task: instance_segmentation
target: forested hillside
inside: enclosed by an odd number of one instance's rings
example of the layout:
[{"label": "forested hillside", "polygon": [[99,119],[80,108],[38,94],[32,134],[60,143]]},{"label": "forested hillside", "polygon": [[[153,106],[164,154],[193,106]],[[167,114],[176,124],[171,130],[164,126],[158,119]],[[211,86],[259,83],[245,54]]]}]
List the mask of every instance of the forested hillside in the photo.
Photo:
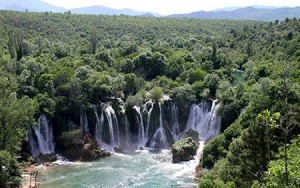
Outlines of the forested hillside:
[{"label": "forested hillside", "polygon": [[125,102],[127,108],[140,105],[148,99],[158,100],[165,94],[180,104],[189,104],[206,100],[218,99],[221,107],[218,113],[222,118],[222,134],[207,143],[201,160],[202,174],[199,180],[199,187],[258,187],[259,185],[269,187],[296,187],[300,185],[299,168],[299,130],[300,37],[300,20],[287,18],[284,22],[266,22],[219,20],[158,18],[119,16],[101,16],[46,13],[24,13],[8,11],[0,11],[0,128],[0,186],[8,182],[15,184],[19,184],[19,163],[25,158],[28,125],[33,125],[37,117],[42,114],[53,120],[56,137],[67,131],[67,117],[71,116],[75,119],[79,120],[79,111],[82,107],[109,101],[119,98]]}]

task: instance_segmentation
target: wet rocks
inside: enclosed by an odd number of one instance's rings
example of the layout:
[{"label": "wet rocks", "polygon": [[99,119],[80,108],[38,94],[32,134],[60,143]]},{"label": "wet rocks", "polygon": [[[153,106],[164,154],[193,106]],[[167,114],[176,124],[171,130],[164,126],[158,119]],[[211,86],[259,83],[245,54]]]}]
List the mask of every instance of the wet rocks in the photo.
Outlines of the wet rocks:
[{"label": "wet rocks", "polygon": [[172,154],[173,154],[172,158],[172,162],[174,163],[178,163],[182,161],[188,161],[192,159],[193,159],[193,157],[197,152],[198,147],[196,143],[192,138],[193,137],[188,137],[178,141],[172,145]]},{"label": "wet rocks", "polygon": [[96,139],[90,134],[85,134],[83,137],[79,134],[75,132],[73,133],[67,133],[70,135],[64,135],[59,138],[59,144],[61,148],[62,154],[69,160],[74,161],[78,160],[85,161],[91,161],[96,160],[102,157],[106,157],[111,155],[110,153],[104,150],[99,149],[99,145]]}]

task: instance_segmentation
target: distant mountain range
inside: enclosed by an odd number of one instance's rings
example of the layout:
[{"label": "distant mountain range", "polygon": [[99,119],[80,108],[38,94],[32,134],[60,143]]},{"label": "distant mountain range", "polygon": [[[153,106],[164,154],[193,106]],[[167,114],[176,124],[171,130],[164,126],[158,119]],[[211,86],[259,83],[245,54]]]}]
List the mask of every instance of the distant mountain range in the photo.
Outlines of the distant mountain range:
[{"label": "distant mountain range", "polygon": [[0,9],[5,10],[24,11],[29,10],[27,11],[34,12],[43,12],[47,11],[58,12],[63,12],[67,10],[63,8],[51,5],[41,0],[0,0]]},{"label": "distant mountain range", "polygon": [[[3,10],[25,11],[36,12],[44,12],[48,11],[55,12],[63,12],[70,11],[62,7],[59,7],[51,5],[41,0],[0,0],[0,9]],[[94,14],[99,15],[97,14],[112,15],[119,15],[138,16],[145,16],[149,17],[156,16],[160,16],[159,14],[153,13],[136,11],[131,9],[114,9],[102,6],[88,6],[90,7],[85,7],[72,9],[70,10],[72,13],[81,14]]]},{"label": "distant mountain range", "polygon": [[[228,19],[251,20],[272,21],[279,20],[283,20],[288,17],[291,18],[295,17],[300,19],[300,7],[296,7],[292,8],[288,7],[257,6],[252,6],[250,7],[230,7],[218,9],[211,11],[201,11],[184,14],[175,14],[167,16],[173,18],[196,18],[219,19]],[[56,12],[64,12],[69,11],[62,7],[58,7],[47,3],[42,0],[0,0],[0,9],[5,10],[23,11],[38,12],[43,12],[47,11]],[[155,16],[157,17],[162,15],[153,13],[136,11],[131,9],[114,9],[102,6],[89,6],[91,7],[86,7],[71,9],[71,13],[82,14],[93,14],[118,15],[141,16],[145,16],[150,17]]]},{"label": "distant mountain range", "polygon": [[289,8],[283,7],[285,8],[276,8],[270,7],[258,8],[250,6],[251,7],[239,8],[232,10],[224,10],[206,11],[202,11],[194,12],[187,14],[176,14],[168,16],[168,17],[177,18],[196,18],[217,19],[226,19],[247,20],[253,20],[268,21],[283,20],[288,17],[290,18],[297,17],[295,18],[300,18],[300,7]]},{"label": "distant mountain range", "polygon": [[100,15],[98,14],[111,15],[120,15],[137,16],[152,16],[156,15],[154,13],[142,12],[137,11],[130,9],[114,9],[102,6],[89,6],[91,7],[86,7],[73,9],[69,10],[73,13],[80,14],[93,14]]}]

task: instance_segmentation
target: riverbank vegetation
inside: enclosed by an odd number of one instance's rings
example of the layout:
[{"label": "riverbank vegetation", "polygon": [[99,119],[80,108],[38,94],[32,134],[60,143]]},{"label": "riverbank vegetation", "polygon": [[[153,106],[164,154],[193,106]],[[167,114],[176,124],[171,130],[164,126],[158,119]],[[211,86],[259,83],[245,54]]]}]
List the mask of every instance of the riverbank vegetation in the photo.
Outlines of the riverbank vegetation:
[{"label": "riverbank vegetation", "polygon": [[179,103],[185,105],[204,100],[218,99],[221,104],[219,114],[222,118],[222,134],[207,143],[201,161],[203,172],[198,183],[200,187],[252,187],[263,186],[270,187],[295,186],[299,185],[299,169],[292,166],[297,160],[299,132],[300,32],[300,19],[287,19],[283,21],[268,22],[192,19],[182,19],[118,16],[73,15],[69,12],[64,14],[44,13],[24,13],[8,11],[0,11],[0,125],[0,175],[0,185],[11,184],[17,185],[19,176],[18,165],[24,157],[24,153],[28,152],[26,145],[28,125],[34,125],[34,120],[42,113],[52,120],[56,137],[68,130],[67,117],[72,116],[78,122],[81,107],[120,98],[126,102],[127,107],[141,104],[149,97],[156,101],[166,94]]}]

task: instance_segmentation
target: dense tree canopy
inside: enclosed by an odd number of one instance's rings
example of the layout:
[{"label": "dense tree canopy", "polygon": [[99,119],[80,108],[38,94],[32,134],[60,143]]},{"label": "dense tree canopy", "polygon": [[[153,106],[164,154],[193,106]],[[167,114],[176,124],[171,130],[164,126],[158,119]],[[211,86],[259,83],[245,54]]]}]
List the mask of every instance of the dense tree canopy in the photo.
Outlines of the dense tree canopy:
[{"label": "dense tree canopy", "polygon": [[[299,28],[300,21],[296,19],[272,23],[248,21],[156,18],[148,17],[108,16],[57,14],[49,12],[43,13],[26,13],[7,11],[0,11],[0,101],[0,166],[6,165],[9,170],[1,169],[0,187],[9,181],[13,181],[11,177],[18,176],[16,159],[21,151],[21,145],[27,138],[27,126],[34,124],[34,118],[43,113],[57,124],[55,130],[58,135],[68,129],[61,119],[70,115],[79,121],[79,112],[83,107],[106,102],[118,98],[126,102],[127,107],[141,104],[147,99],[159,100],[165,93],[181,105],[187,105],[204,100],[218,99],[221,106],[218,113],[222,118],[222,134],[208,142],[204,150],[201,166],[210,170],[202,174],[199,184],[202,187],[246,187],[283,185],[273,179],[281,175],[276,169],[283,167],[282,160],[291,164],[296,162],[292,152],[296,146],[299,130],[300,36]],[[297,169],[287,165],[289,185],[298,185]],[[271,115],[281,113],[280,119],[276,119],[276,126],[270,123]],[[259,113],[266,119],[261,119]]]}]

